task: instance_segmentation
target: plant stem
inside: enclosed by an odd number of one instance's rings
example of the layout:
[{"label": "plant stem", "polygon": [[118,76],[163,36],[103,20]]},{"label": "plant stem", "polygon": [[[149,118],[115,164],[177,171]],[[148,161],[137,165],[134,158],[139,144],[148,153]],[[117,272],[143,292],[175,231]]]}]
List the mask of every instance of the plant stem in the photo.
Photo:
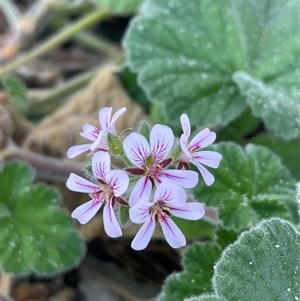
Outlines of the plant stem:
[{"label": "plant stem", "polygon": [[109,15],[107,11],[101,10],[93,11],[85,16],[78,21],[65,27],[59,32],[43,43],[35,48],[30,52],[19,58],[13,61],[9,64],[7,66],[3,67],[1,73],[1,77],[2,77],[14,71],[20,67],[47,53],[55,48],[62,43],[70,38],[83,29],[99,21],[105,19]]},{"label": "plant stem", "polygon": [[6,149],[1,153],[1,160],[6,161],[22,161],[27,163],[31,165],[36,171],[37,179],[42,180],[65,183],[70,173],[74,173],[78,174],[82,176],[85,175],[83,169],[85,165],[82,163],[65,159],[55,158],[23,150],[13,143],[12,139],[8,145]]}]

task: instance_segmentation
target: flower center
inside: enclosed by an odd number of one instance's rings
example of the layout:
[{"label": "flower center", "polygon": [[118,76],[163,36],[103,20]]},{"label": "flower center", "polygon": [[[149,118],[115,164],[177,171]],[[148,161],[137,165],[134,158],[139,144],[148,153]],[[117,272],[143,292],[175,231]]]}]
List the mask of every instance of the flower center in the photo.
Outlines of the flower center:
[{"label": "flower center", "polygon": [[90,194],[90,196],[98,202],[104,203],[102,202],[104,202],[108,203],[114,194],[112,188],[111,189],[110,185],[103,185],[95,192]]},{"label": "flower center", "polygon": [[154,180],[157,179],[160,174],[160,171],[164,168],[158,163],[153,163],[155,164],[150,164],[150,165],[145,167],[145,176],[147,176]]},{"label": "flower center", "polygon": [[171,215],[169,209],[169,207],[165,205],[165,203],[161,201],[157,201],[150,209],[151,210],[150,212],[152,219],[158,221],[156,220],[162,221],[169,217]]},{"label": "flower center", "polygon": [[97,138],[100,132],[100,130],[99,129],[95,127],[90,133],[92,135]]},{"label": "flower center", "polygon": [[201,149],[201,147],[200,143],[196,143],[196,144],[189,146],[188,149],[190,152],[194,152]]}]

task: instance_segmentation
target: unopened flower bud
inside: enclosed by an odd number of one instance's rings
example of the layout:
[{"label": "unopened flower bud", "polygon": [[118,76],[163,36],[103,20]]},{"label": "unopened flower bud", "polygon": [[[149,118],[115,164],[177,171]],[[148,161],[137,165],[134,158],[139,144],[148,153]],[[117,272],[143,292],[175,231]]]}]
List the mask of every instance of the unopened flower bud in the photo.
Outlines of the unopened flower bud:
[{"label": "unopened flower bud", "polygon": [[109,149],[113,155],[122,155],[123,153],[123,148],[122,144],[117,136],[109,132],[108,131],[107,137],[107,141]]}]

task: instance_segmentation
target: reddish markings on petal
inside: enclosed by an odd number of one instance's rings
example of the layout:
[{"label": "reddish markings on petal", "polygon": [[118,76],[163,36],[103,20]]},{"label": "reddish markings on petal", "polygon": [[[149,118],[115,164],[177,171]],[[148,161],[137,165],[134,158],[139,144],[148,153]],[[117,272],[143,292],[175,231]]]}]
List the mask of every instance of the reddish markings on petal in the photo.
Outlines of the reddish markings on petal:
[{"label": "reddish markings on petal", "polygon": [[156,223],[150,216],[148,219],[139,230],[133,240],[131,244],[131,247],[135,250],[141,250],[145,248],[146,248],[149,243],[155,229]]},{"label": "reddish markings on petal", "polygon": [[183,206],[179,207],[171,207],[170,205],[170,212],[171,214],[180,218],[186,219],[189,220],[197,220],[203,217],[205,213],[204,207],[201,203],[195,202],[187,202],[189,203],[185,203]]},{"label": "reddish markings on petal", "polygon": [[222,158],[222,156],[220,153],[213,151],[201,151],[194,154],[194,160],[200,163],[208,166],[214,168],[218,168],[219,166],[219,164]]},{"label": "reddish markings on petal", "polygon": [[100,186],[96,184],[92,183],[85,179],[73,173],[72,172],[67,180],[66,185],[70,190],[78,192],[89,193],[93,193],[99,190]]},{"label": "reddish markings on petal", "polygon": [[90,142],[89,144],[85,144],[73,146],[68,149],[67,153],[67,157],[71,159],[74,158],[84,152],[89,150],[91,145]]},{"label": "reddish markings on petal", "polygon": [[163,169],[167,167],[172,163],[173,159],[174,158],[168,158],[164,160],[159,164]]},{"label": "reddish markings on petal", "polygon": [[94,126],[89,124],[85,124],[84,126],[83,124],[83,132],[78,133],[83,137],[92,141],[95,141],[97,138],[100,132],[100,130]]},{"label": "reddish markings on petal", "polygon": [[150,149],[149,144],[146,138],[140,134],[138,133],[131,133],[124,139],[123,143],[124,151],[129,160],[138,167],[144,170],[146,158],[150,155]]},{"label": "reddish markings on petal", "polygon": [[103,211],[103,215],[104,229],[108,236],[112,237],[113,238],[118,237],[122,235],[122,231],[120,226],[116,218],[112,204],[110,200],[104,207]]},{"label": "reddish markings on petal", "polygon": [[202,165],[196,161],[191,162],[198,168],[203,178],[205,183],[209,186],[213,184],[215,180],[214,176]]},{"label": "reddish markings on petal", "polygon": [[112,107],[103,107],[99,112],[99,120],[101,127],[102,130],[107,131],[109,127],[111,116],[112,111]]},{"label": "reddish markings on petal", "polygon": [[194,171],[188,170],[163,170],[160,172],[161,176],[162,176],[170,180],[176,184],[184,188],[192,188],[196,186],[198,182],[198,173]]},{"label": "reddish markings on petal", "polygon": [[149,178],[145,176],[140,179],[137,182],[133,188],[131,194],[130,193],[129,203],[131,207],[139,202],[147,202],[149,199],[151,194],[152,188],[152,184]]},{"label": "reddish markings on petal", "polygon": [[125,171],[131,175],[136,176],[140,176],[144,175],[145,171],[142,169],[135,167],[127,167],[129,168],[125,168]]},{"label": "reddish markings on petal", "polygon": [[170,246],[174,248],[178,248],[186,245],[186,240],[183,234],[176,224],[173,222],[171,218],[167,217],[161,220],[160,219],[160,224],[165,237]]},{"label": "reddish markings on petal", "polygon": [[164,125],[156,124],[152,129],[150,133],[150,146],[152,157],[153,157],[155,162],[160,162],[165,159],[170,152],[173,146],[174,142],[174,136],[173,131],[169,127]]},{"label": "reddish markings on petal", "polygon": [[130,208],[129,213],[130,219],[133,223],[137,223],[138,224],[146,222],[150,217],[151,219],[150,213],[150,209],[153,205],[153,203],[151,202],[140,202]]},{"label": "reddish markings on petal", "polygon": [[107,176],[110,171],[111,168],[110,163],[110,156],[107,152],[103,151],[99,151],[94,154],[92,158],[92,170],[94,175],[96,179],[100,179],[106,182],[108,182],[106,180]]},{"label": "reddish markings on petal", "polygon": [[189,146],[190,149],[193,149],[193,151],[196,151],[204,148],[209,145],[210,145],[214,142],[216,138],[216,134],[213,132],[212,132],[207,128],[201,131],[190,141]]},{"label": "reddish markings on petal", "polygon": [[92,200],[90,201],[85,203],[78,207],[73,211],[71,217],[77,219],[81,224],[85,224],[93,218],[102,205],[102,203],[98,201],[94,200]]},{"label": "reddish markings on petal", "polygon": [[120,196],[123,194],[124,194],[128,187],[129,183],[129,178],[125,171],[119,170],[111,170],[107,176],[107,183],[109,183],[113,190],[115,196]]},{"label": "reddish markings on petal", "polygon": [[186,114],[182,114],[180,118],[181,125],[183,130],[183,132],[187,137],[187,139],[190,135],[191,130],[190,126],[190,122],[188,116]]},{"label": "reddish markings on petal", "polygon": [[161,184],[159,184],[154,194],[154,200],[153,198],[154,203],[159,201],[166,202],[172,202],[176,200],[178,191],[177,185],[168,180],[164,180]]},{"label": "reddish markings on petal", "polygon": [[122,197],[120,196],[118,197],[114,197],[114,201],[120,205],[125,207],[129,207],[129,203]]}]

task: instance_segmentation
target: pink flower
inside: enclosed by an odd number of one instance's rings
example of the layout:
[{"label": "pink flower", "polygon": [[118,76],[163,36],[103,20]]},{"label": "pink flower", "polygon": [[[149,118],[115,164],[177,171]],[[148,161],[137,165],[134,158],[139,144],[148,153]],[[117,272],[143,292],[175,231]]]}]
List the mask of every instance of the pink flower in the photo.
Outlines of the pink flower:
[{"label": "pink flower", "polygon": [[186,114],[182,114],[180,119],[183,131],[183,133],[180,138],[180,144],[182,151],[179,161],[183,163],[191,163],[195,165],[199,170],[206,184],[209,185],[213,184],[215,178],[202,164],[206,165],[213,168],[218,168],[220,162],[223,156],[219,153],[214,151],[199,151],[212,143],[216,140],[216,133],[212,132],[207,128],[201,131],[188,143],[188,139],[190,136],[191,131],[189,118]]},{"label": "pink flower", "polygon": [[117,135],[115,128],[115,124],[117,119],[126,111],[126,108],[124,107],[120,109],[114,114],[111,119],[112,107],[103,107],[99,112],[99,120],[101,127],[101,131],[100,129],[89,124],[85,124],[83,127],[83,132],[78,133],[83,137],[93,142],[91,143],[73,146],[68,149],[67,154],[68,158],[73,158],[86,151],[91,150],[91,151],[102,150],[108,151],[109,149],[107,142],[107,136],[108,132]]},{"label": "pink flower", "polygon": [[154,198],[153,202],[146,201],[137,203],[137,204],[130,208],[129,214],[132,222],[137,223],[143,223],[142,227],[141,227],[133,240],[131,245],[134,250],[143,250],[148,244],[153,234],[157,222],[160,223],[164,236],[171,247],[176,248],[183,247],[186,243],[186,239],[181,231],[171,218],[171,215],[190,220],[196,220],[202,218],[205,212],[202,204],[197,202],[186,202],[186,195],[183,189],[177,185],[165,179],[157,188],[154,194]]},{"label": "pink flower", "polygon": [[129,182],[129,178],[126,172],[119,170],[111,170],[110,161],[110,156],[108,152],[99,151],[93,155],[92,162],[92,171],[94,176],[97,181],[96,183],[91,182],[75,174],[71,173],[66,184],[70,190],[79,192],[88,193],[92,199],[88,202],[76,208],[72,213],[72,217],[77,219],[81,224],[85,224],[95,215],[102,205],[105,204],[103,211],[104,228],[107,234],[111,237],[117,237],[122,235],[121,229],[114,212],[114,204],[117,202],[122,203],[122,199],[121,195],[127,190]]},{"label": "pink flower", "polygon": [[128,158],[135,166],[125,169],[132,174],[141,177],[134,186],[129,199],[130,206],[135,205],[138,201],[149,200],[150,195],[154,184],[157,185],[161,183],[163,179],[168,179],[180,186],[184,188],[194,188],[198,182],[198,176],[197,172],[186,170],[168,170],[164,169],[173,161],[168,156],[173,146],[174,140],[174,135],[171,129],[164,125],[157,124],[151,129],[150,136],[150,144],[144,136],[138,133],[130,133],[124,140],[123,145],[125,154]]}]

